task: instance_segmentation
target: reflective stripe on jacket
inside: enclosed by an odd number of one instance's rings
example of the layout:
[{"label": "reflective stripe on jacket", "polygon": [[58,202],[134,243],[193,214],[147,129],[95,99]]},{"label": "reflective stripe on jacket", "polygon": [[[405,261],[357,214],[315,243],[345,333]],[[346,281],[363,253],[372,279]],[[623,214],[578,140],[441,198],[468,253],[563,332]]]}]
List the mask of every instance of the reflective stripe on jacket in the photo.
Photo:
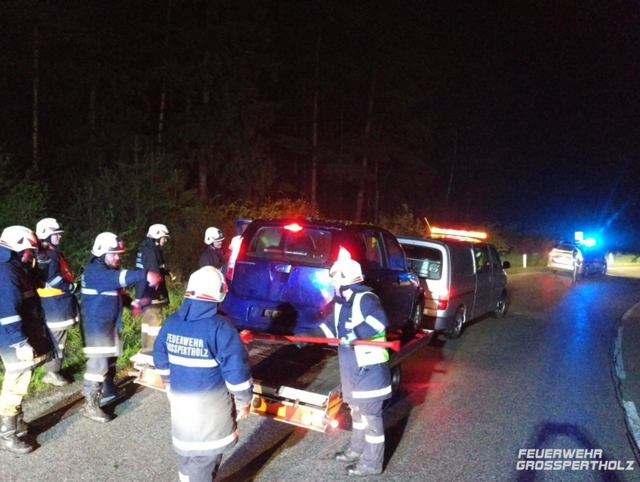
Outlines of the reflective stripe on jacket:
[{"label": "reflective stripe on jacket", "polygon": [[[354,331],[356,327],[362,323],[366,323],[377,332],[368,339],[372,341],[386,341],[386,324],[369,314],[366,318],[362,313],[361,306],[361,300],[366,295],[373,296],[377,296],[370,292],[359,292],[354,294],[350,321],[345,323],[345,327],[349,332],[347,338],[352,341],[358,339]],[[362,367],[387,362],[389,358],[388,350],[384,347],[380,347],[359,345],[355,345],[354,348],[358,366]],[[340,331],[338,326],[342,304],[336,302],[335,307],[335,314],[336,332]]]}]

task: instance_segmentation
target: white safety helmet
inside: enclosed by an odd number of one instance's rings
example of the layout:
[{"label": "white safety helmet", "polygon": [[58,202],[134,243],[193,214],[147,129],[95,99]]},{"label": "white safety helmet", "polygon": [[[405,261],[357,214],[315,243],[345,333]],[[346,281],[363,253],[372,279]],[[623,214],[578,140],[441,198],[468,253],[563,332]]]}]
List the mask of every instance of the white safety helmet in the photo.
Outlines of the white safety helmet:
[{"label": "white safety helmet", "polygon": [[18,253],[28,249],[38,250],[38,242],[35,233],[30,229],[26,227],[17,225],[5,228],[0,236],[0,245]]},{"label": "white safety helmet", "polygon": [[205,233],[205,244],[209,245],[210,244],[217,241],[222,241],[225,239],[223,234],[221,230],[215,227],[208,227]]},{"label": "white safety helmet", "polygon": [[39,240],[46,240],[50,236],[54,234],[59,234],[64,232],[60,223],[56,219],[52,218],[44,218],[37,223],[36,228],[36,234]]},{"label": "white safety helmet", "polygon": [[361,282],[365,281],[364,280],[360,264],[357,261],[350,259],[341,259],[335,262],[331,268],[329,274],[340,286],[346,286]]},{"label": "white safety helmet", "polygon": [[170,237],[169,231],[167,227],[163,224],[154,224],[149,227],[149,229],[146,237],[150,237],[154,239],[159,239],[163,237]]},{"label": "white safety helmet", "polygon": [[219,270],[212,266],[205,266],[191,274],[188,283],[185,298],[193,299],[212,302],[222,302],[226,295],[228,289],[223,275]]},{"label": "white safety helmet", "polygon": [[114,234],[110,232],[102,232],[96,238],[92,250],[92,254],[97,257],[99,257],[105,254],[114,253],[123,253],[125,249],[123,242]]}]

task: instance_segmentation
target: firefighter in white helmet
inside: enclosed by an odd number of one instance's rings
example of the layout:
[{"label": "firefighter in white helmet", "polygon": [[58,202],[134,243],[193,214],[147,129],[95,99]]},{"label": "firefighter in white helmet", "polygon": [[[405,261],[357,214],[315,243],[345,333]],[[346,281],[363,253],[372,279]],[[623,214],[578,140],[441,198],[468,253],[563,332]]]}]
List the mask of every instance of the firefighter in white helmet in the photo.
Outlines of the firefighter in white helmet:
[{"label": "firefighter in white helmet", "polygon": [[357,340],[385,341],[388,321],[379,299],[368,286],[363,284],[364,279],[360,264],[352,259],[343,259],[335,262],[330,271],[336,292],[334,312],[330,320],[321,325],[324,336],[341,338],[341,343],[338,349],[340,371],[343,399],[350,407],[352,418],[352,433],[350,445],[347,449],[334,455],[337,461],[349,464],[346,468],[348,475],[361,476],[382,474],[385,440],[382,413],[383,401],[391,397],[392,391],[387,349],[383,347],[354,346],[350,343]]},{"label": "firefighter in white helmet", "polygon": [[165,279],[169,272],[165,264],[163,248],[170,236],[168,228],[163,224],[153,224],[149,228],[146,238],[140,246],[136,258],[136,268],[156,272],[160,274],[162,278],[160,283],[155,289],[149,286],[144,280],[136,284],[135,291],[135,298],[142,312],[141,329],[141,352],[151,353],[157,335],[162,324],[162,308],[169,304],[168,290]]},{"label": "firefighter in white helmet", "polygon": [[[74,276],[59,247],[60,241],[64,232],[60,223],[55,218],[46,218],[39,221],[36,226],[36,234],[40,243],[40,249],[37,256],[38,267],[45,285],[38,288],[38,293],[41,298],[43,308],[45,312],[46,322],[57,343],[59,352],[63,354],[68,335],[68,330],[78,321],[79,309],[77,299],[74,295],[77,286],[74,280]],[[56,386],[66,386],[70,382],[60,374],[62,356],[51,360],[44,365],[44,374],[41,381]]]},{"label": "firefighter in white helmet", "polygon": [[252,382],[247,352],[236,329],[226,317],[218,312],[218,305],[223,300],[227,290],[223,275],[214,267],[206,266],[193,273],[190,277],[182,306],[164,322],[154,346],[154,364],[165,383],[171,407],[172,434],[174,449],[178,455],[179,480],[187,480],[191,482],[210,482],[214,477],[222,458],[223,452],[236,444],[238,436],[236,420],[248,416],[252,394]]},{"label": "firefighter in white helmet", "polygon": [[222,248],[222,243],[225,238],[221,230],[215,227],[209,227],[205,232],[205,236],[204,241],[207,247],[200,256],[199,263],[200,268],[207,266],[212,266],[224,272],[224,267],[227,262],[227,258]]},{"label": "firefighter in white helmet", "polygon": [[4,379],[0,395],[0,449],[19,454],[27,453],[33,450],[32,446],[21,438],[27,433],[27,427],[22,418],[22,400],[27,393],[33,370],[50,358],[54,348],[51,335],[45,323],[44,313],[32,279],[28,275],[25,268],[31,264],[38,247],[36,235],[28,228],[21,226],[11,226],[4,229],[0,237],[0,326],[0,356],[5,369]]},{"label": "firefighter in white helmet", "polygon": [[115,359],[121,354],[122,348],[120,337],[122,326],[122,314],[123,306],[132,306],[131,300],[126,294],[123,288],[143,281],[153,287],[158,286],[161,280],[160,274],[144,270],[119,270],[120,256],[125,250],[124,244],[114,233],[104,232],[96,237],[91,253],[91,258],[84,271],[82,279],[82,327],[84,342],[84,354],[88,359],[85,373],[82,393],[85,398],[85,402],[83,415],[92,420],[99,422],[108,422],[113,418],[100,409],[103,388],[114,390],[113,378],[115,374]]}]

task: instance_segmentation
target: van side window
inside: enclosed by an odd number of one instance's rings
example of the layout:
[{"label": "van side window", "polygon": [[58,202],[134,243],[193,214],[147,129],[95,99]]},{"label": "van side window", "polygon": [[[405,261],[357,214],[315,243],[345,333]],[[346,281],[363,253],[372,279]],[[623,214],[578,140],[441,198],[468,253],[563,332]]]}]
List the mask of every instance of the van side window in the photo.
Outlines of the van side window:
[{"label": "van side window", "polygon": [[386,233],[383,233],[387,251],[388,268],[394,270],[406,271],[407,267],[406,259],[405,254],[397,240],[392,236]]},{"label": "van side window", "polygon": [[365,256],[371,268],[380,268],[384,267],[384,260],[382,250],[382,242],[380,238],[380,233],[372,231],[366,231],[362,233],[365,246]]},{"label": "van side window", "polygon": [[489,272],[491,268],[491,260],[488,248],[485,244],[480,246],[474,246],[474,255],[476,263],[476,273],[482,273]]}]

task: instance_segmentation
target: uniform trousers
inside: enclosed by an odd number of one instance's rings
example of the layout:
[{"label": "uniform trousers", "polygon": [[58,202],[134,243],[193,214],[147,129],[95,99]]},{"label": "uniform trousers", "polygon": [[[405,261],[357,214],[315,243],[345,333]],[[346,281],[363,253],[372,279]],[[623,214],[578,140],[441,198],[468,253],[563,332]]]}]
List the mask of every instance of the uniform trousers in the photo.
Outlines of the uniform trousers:
[{"label": "uniform trousers", "polygon": [[163,322],[162,315],[162,307],[152,305],[143,312],[141,323],[141,351],[152,351],[155,342]]},{"label": "uniform trousers", "polygon": [[102,390],[104,385],[106,389],[114,385],[116,357],[93,357],[87,359],[86,370],[84,376],[82,395],[86,397]]},{"label": "uniform trousers", "polygon": [[190,457],[178,455],[179,482],[212,482],[214,479],[222,459],[223,454],[208,456],[198,456]]},{"label": "uniform trousers", "polygon": [[43,366],[45,372],[57,373],[60,371],[62,363],[62,357],[64,352],[64,348],[68,337],[68,329],[57,331],[52,331],[52,334],[57,344],[60,356],[53,358],[47,362]]},{"label": "uniform trousers", "polygon": [[350,450],[361,454],[360,463],[372,468],[383,468],[385,442],[383,418],[382,417],[383,400],[365,402],[358,400],[355,404],[352,399],[349,403],[352,419],[352,432]]},{"label": "uniform trousers", "polygon": [[27,395],[29,385],[33,371],[30,370],[16,373],[12,372],[5,373],[0,396],[0,416],[16,416],[20,410],[23,398]]}]

